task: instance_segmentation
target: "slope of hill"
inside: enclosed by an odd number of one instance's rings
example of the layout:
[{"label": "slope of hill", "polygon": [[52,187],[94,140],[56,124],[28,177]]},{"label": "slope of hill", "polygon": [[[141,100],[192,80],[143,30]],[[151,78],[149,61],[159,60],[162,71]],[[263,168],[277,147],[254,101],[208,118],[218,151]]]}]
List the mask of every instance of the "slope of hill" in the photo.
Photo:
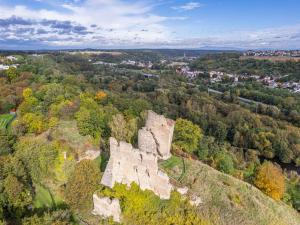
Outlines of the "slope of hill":
[{"label": "slope of hill", "polygon": [[183,167],[179,160],[175,160],[171,157],[170,161],[178,161],[173,163],[164,162],[161,166],[170,176],[175,178],[182,177],[180,184],[189,187],[189,195],[195,195],[201,198],[203,203],[198,206],[199,212],[203,216],[207,218],[215,224],[222,225],[300,225],[300,215],[291,207],[282,202],[277,202],[265,195],[255,187],[233,177],[220,172],[198,161],[192,160],[185,160],[185,172],[183,177],[182,174]]}]

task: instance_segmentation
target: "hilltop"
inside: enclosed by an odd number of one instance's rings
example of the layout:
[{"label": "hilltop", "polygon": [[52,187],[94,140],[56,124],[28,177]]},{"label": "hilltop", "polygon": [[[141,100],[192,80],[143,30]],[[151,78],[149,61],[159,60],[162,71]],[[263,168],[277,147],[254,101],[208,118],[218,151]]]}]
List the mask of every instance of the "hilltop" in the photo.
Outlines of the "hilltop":
[{"label": "hilltop", "polygon": [[[210,219],[214,224],[223,225],[295,225],[300,224],[300,215],[291,207],[280,201],[275,201],[264,194],[254,186],[226,174],[222,173],[199,161],[186,159],[184,160],[185,164],[185,169],[183,169],[182,161],[178,157],[173,157],[166,162],[162,162],[161,166],[171,177],[176,178],[181,177],[180,185],[187,186],[189,189],[189,195],[195,195],[200,197],[203,203],[198,206],[199,214]],[[182,170],[186,170],[183,176],[182,174]]]}]

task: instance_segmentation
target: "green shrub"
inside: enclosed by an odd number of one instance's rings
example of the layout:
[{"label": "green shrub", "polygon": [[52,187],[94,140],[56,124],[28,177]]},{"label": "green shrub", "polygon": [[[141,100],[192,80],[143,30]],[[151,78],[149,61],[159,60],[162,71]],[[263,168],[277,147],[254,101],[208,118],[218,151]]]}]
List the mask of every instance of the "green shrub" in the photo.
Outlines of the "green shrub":
[{"label": "green shrub", "polygon": [[197,209],[191,206],[186,199],[182,199],[181,195],[176,192],[172,192],[170,200],[162,200],[151,191],[142,191],[137,184],[133,183],[130,188],[130,190],[127,186],[120,184],[116,184],[113,190],[105,188],[100,194],[120,199],[121,206],[122,212],[122,222],[126,224],[145,225],[143,224],[160,225],[162,224],[167,225],[191,225],[195,224],[200,225],[208,225],[209,223],[198,215]]},{"label": "green shrub", "polygon": [[234,171],[234,165],[232,157],[228,154],[223,152],[218,154],[217,155],[216,160],[217,158],[217,164],[218,170],[222,171],[223,172],[228,174],[232,174]]}]

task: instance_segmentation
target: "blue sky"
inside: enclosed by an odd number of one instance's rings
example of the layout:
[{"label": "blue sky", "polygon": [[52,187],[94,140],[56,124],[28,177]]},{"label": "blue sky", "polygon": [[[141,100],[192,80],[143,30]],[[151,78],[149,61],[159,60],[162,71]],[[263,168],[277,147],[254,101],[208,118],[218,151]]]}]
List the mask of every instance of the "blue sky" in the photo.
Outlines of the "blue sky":
[{"label": "blue sky", "polygon": [[242,49],[300,49],[300,0],[190,0],[47,0],[0,0],[0,49],[36,49],[89,48],[215,48]]}]

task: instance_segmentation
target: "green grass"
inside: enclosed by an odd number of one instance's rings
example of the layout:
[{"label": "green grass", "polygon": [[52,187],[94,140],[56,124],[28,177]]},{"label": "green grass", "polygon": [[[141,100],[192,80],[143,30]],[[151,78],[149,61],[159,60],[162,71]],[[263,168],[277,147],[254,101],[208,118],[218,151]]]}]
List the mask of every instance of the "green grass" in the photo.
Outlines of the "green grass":
[{"label": "green grass", "polygon": [[[180,183],[185,186],[189,187],[189,194],[198,196],[202,199],[203,203],[198,206],[199,212],[202,216],[207,216],[215,225],[257,225],[300,225],[300,214],[291,207],[280,201],[275,201],[264,194],[255,187],[231,176],[220,172],[198,161],[185,159],[186,169],[185,173]],[[180,178],[182,171],[178,159],[172,157],[164,162],[160,163],[160,167],[167,172],[170,177],[176,177]]]},{"label": "green grass", "polygon": [[160,162],[160,166],[167,172],[174,169],[179,173],[174,176],[171,177],[178,181],[181,182],[181,181],[185,175],[186,171],[186,167],[185,164],[184,159],[176,156],[172,156],[170,159]]},{"label": "green grass", "polygon": [[180,157],[173,156],[169,159],[161,162],[160,165],[165,169],[171,169],[176,166],[177,166],[181,167],[182,165],[182,161]]},{"label": "green grass", "polygon": [[61,204],[63,203],[62,199],[57,196],[53,196],[53,194],[46,188],[40,185],[35,185],[36,191],[35,189],[36,193],[34,200],[34,207],[38,209],[41,208],[48,208],[53,209],[51,208],[56,208],[56,206]]},{"label": "green grass", "polygon": [[14,115],[8,114],[4,114],[0,115],[0,129],[6,129],[10,122],[14,119]]}]

